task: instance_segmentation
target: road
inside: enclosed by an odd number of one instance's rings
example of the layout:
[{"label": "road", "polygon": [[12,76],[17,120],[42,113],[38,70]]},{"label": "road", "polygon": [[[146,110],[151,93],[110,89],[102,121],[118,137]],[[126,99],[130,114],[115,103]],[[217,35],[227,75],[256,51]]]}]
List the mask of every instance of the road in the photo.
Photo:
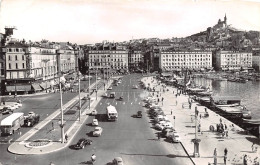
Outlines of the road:
[{"label": "road", "polygon": [[[163,140],[157,141],[157,131],[153,129],[153,126],[144,107],[142,105],[141,96],[145,95],[143,89],[132,89],[133,85],[137,85],[141,75],[134,74],[125,76],[119,86],[113,86],[112,92],[116,92],[116,99],[107,98],[102,99],[96,108],[99,114],[95,117],[99,120],[99,124],[103,129],[102,137],[92,137],[92,132],[94,128],[90,123],[94,117],[90,115],[75,137],[72,141],[71,145],[65,149],[54,153],[43,155],[30,155],[22,156],[18,155],[4,154],[5,161],[10,157],[12,163],[19,164],[47,164],[52,161],[57,165],[90,164],[89,160],[92,154],[95,153],[97,157],[96,165],[110,164],[113,158],[119,156],[123,158],[126,165],[137,165],[141,164],[148,165],[164,165],[173,164],[188,165],[192,163],[179,143],[169,143]],[[106,117],[105,110],[108,104],[115,106],[118,111],[119,115],[118,121],[114,122],[107,122]],[[81,150],[76,150],[72,147],[82,137],[93,139],[93,144]],[[134,115],[139,110],[143,111],[143,118],[135,118]],[[121,96],[125,99],[121,101],[116,100]]]}]

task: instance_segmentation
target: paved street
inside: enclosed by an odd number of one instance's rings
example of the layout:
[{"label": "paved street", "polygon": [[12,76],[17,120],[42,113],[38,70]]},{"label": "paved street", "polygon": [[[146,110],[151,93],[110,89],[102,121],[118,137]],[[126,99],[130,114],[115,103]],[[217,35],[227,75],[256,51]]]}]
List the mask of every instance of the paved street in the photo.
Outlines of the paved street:
[{"label": "paved street", "polygon": [[[168,164],[192,164],[192,163],[182,147],[179,143],[174,144],[166,142],[162,138],[159,142],[156,135],[157,131],[153,129],[152,123],[149,118],[141,100],[143,96],[144,98],[148,93],[139,88],[140,89],[132,89],[133,85],[137,85],[140,75],[134,74],[136,75],[129,75],[124,77],[122,83],[118,86],[111,86],[114,88],[106,93],[116,92],[116,98],[114,99],[106,98],[101,100],[97,106],[98,114],[96,117],[99,121],[99,125],[104,129],[101,137],[92,137],[92,132],[94,128],[90,124],[94,116],[89,116],[77,134],[66,149],[52,153],[41,155],[22,155],[4,154],[3,158],[9,163],[18,164],[29,164],[27,163],[36,164],[46,164],[52,161],[56,164],[89,164],[90,157],[94,152],[97,156],[97,160],[96,164],[106,164],[112,161],[114,157],[119,156],[123,158],[125,164],[145,164],[149,165]],[[106,119],[105,110],[108,104],[114,105],[118,111],[119,115],[118,121],[114,122],[108,122]],[[93,139],[93,144],[81,150],[76,150],[72,147],[82,137]],[[143,118],[135,118],[133,115],[139,110],[143,111]],[[116,100],[121,96],[125,99],[121,101]]]}]

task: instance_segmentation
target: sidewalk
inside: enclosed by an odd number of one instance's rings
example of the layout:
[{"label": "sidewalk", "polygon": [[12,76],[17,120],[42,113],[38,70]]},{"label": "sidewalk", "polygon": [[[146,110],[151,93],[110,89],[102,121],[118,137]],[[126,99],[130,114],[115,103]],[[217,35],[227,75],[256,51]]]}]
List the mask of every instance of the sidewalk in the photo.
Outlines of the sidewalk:
[{"label": "sidewalk", "polygon": [[[8,147],[8,151],[15,154],[44,154],[49,153],[60,150],[68,146],[77,132],[88,117],[86,114],[96,107],[96,106],[101,99],[104,92],[106,92],[102,87],[98,90],[97,95],[97,100],[93,98],[97,94],[93,93],[91,98],[90,110],[87,105],[86,109],[82,108],[82,113],[80,118],[80,122],[78,119],[67,128],[67,130],[64,129],[64,135],[66,135],[67,134],[69,138],[67,143],[61,143],[61,139],[58,140],[60,141],[50,141],[46,143],[48,144],[41,146],[29,146],[29,143],[33,141],[26,141],[28,140],[33,136],[34,136],[43,129],[43,127],[52,121],[56,116],[60,114],[60,109],[57,110],[50,115],[44,120],[18,139]],[[77,96],[67,103],[67,104],[63,105],[63,109],[64,109],[72,104],[79,96]],[[112,82],[112,80],[110,80],[107,85],[109,87]],[[95,84],[91,84],[91,88],[95,88]],[[60,128],[58,129],[56,133],[60,134]],[[84,97],[82,93],[81,97]]]},{"label": "sidewalk", "polygon": [[[192,103],[191,109],[189,109],[188,102],[189,95],[181,95],[176,98],[177,89],[172,87],[167,86],[168,91],[163,92],[163,87],[158,85],[157,81],[152,82],[152,78],[151,77],[145,78],[143,82],[147,84],[150,83],[150,86],[153,87],[157,86],[156,89],[158,91],[162,90],[159,95],[160,102],[159,105],[162,105],[163,110],[179,134],[181,139],[182,144],[186,150],[193,161],[198,165],[208,165],[209,163],[213,164],[214,160],[213,155],[215,147],[217,151],[217,164],[224,164],[224,150],[226,147],[228,151],[227,158],[227,163],[225,164],[230,164],[234,165],[243,164],[243,158],[246,153],[249,159],[248,164],[253,164],[254,160],[260,154],[256,152],[253,152],[251,147],[254,142],[259,149],[259,139],[254,136],[245,134],[243,129],[236,125],[212,111],[208,109],[209,117],[204,117],[205,107],[195,102]],[[195,107],[197,107],[199,111],[199,116],[201,115],[201,120],[198,116],[198,122],[201,126],[201,133],[199,133],[198,137],[201,141],[199,147],[200,157],[195,158],[193,155],[194,149],[194,144],[190,141],[195,138]],[[220,124],[220,118],[222,121],[222,123],[227,125],[228,137],[223,137],[219,133],[210,131],[209,126],[213,125],[216,131],[216,124]],[[164,97],[163,106],[161,101]],[[155,94],[156,99],[158,94]],[[171,110],[173,114],[171,116]],[[230,126],[233,124],[234,127]]]}]

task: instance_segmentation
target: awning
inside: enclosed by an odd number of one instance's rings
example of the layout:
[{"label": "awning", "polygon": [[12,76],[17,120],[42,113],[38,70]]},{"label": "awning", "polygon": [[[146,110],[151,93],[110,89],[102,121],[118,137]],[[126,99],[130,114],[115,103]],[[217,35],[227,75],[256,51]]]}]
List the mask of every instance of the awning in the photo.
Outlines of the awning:
[{"label": "awning", "polygon": [[23,91],[31,91],[31,85],[17,85],[15,86],[6,86],[6,91],[8,92]]},{"label": "awning", "polygon": [[34,91],[38,91],[42,90],[42,89],[39,84],[32,84],[32,88],[33,86]]},{"label": "awning", "polygon": [[39,84],[41,88],[42,87],[43,89],[50,88],[50,82],[43,82]]}]

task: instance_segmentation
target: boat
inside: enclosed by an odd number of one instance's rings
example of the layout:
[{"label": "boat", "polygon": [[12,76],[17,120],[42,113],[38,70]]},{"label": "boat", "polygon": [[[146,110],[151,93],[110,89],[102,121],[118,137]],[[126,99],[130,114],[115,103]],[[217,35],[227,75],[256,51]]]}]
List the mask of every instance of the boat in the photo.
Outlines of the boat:
[{"label": "boat", "polygon": [[211,105],[216,112],[225,117],[229,119],[239,119],[239,120],[243,118],[246,119],[251,119],[251,111],[249,110],[244,106],[240,104],[241,102],[240,98],[239,97],[231,96],[211,96]]}]

